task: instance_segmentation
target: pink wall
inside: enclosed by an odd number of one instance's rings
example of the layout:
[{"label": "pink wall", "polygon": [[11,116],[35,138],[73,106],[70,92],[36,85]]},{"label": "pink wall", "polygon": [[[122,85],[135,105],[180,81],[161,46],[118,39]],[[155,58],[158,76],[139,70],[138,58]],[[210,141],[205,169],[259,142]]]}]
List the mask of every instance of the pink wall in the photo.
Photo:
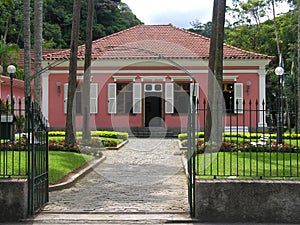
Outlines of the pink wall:
[{"label": "pink wall", "polygon": [[[98,112],[96,115],[92,115],[90,120],[91,124],[91,127],[104,128],[117,127],[121,128],[128,127],[143,127],[143,114],[129,115],[130,116],[120,115],[112,115],[108,114],[107,98],[108,100],[107,85],[109,83],[113,83],[114,81],[111,74],[105,74],[92,74],[92,83],[98,83],[98,90],[99,94],[98,99]],[[52,74],[50,69],[49,82],[49,121],[52,128],[61,128],[65,127],[66,120],[66,116],[64,113],[64,84],[68,82],[67,75],[63,73],[59,74]],[[249,101],[252,100],[252,109],[255,110],[255,103],[256,99],[259,99],[259,76],[256,74],[244,73],[246,74],[229,74],[223,74],[230,76],[238,76],[237,83],[244,83],[243,88],[243,94],[246,104],[245,109],[249,111]],[[238,124],[242,126],[251,126],[255,127],[259,121],[259,117],[255,116],[260,114],[253,112],[250,116],[250,113],[246,111],[245,115],[239,114],[230,118],[229,116],[225,114],[225,125],[227,126],[231,125],[235,126]],[[203,127],[205,123],[205,115],[203,109],[203,102],[207,97],[207,75],[203,74],[194,74],[196,80],[200,85],[200,111],[198,115],[198,126]],[[165,124],[169,127],[185,127],[187,123],[187,115],[177,116],[179,115],[164,114]],[[78,128],[82,127],[82,116],[76,116],[76,124]],[[123,73],[121,74],[112,74],[115,75],[134,76],[145,75],[143,74],[129,74]],[[57,82],[61,82],[61,92],[58,96],[57,89]],[[247,81],[251,81],[251,84],[249,92],[247,92]],[[154,76],[159,74],[148,74],[147,75]],[[187,75],[185,74],[175,74],[178,75]]]}]

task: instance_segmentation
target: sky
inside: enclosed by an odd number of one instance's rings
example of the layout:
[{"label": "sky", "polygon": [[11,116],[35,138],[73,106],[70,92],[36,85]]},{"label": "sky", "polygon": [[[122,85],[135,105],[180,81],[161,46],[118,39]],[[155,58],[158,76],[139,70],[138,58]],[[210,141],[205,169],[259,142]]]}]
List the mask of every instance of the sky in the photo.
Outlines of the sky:
[{"label": "sky", "polygon": [[[197,20],[202,23],[206,23],[212,19],[213,4],[213,0],[122,0],[122,2],[126,3],[132,11],[143,23],[147,25],[160,24],[171,24],[177,27],[182,28],[190,28],[192,22]],[[287,6],[282,5],[276,9],[279,12],[283,12],[288,11]],[[227,0],[227,5],[231,5],[231,0]]]}]

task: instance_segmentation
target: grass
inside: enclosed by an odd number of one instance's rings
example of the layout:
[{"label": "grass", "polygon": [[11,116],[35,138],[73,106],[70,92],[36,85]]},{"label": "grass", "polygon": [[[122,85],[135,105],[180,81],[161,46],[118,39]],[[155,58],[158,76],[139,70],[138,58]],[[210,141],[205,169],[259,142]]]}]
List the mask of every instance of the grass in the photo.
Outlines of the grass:
[{"label": "grass", "polygon": [[276,178],[280,178],[293,177],[300,180],[300,154],[294,153],[283,153],[257,152],[219,152],[217,153],[211,153],[201,154],[196,157],[197,173],[200,176],[239,176],[247,178],[251,177]]},{"label": "grass", "polygon": [[[67,174],[78,168],[84,164],[88,161],[92,160],[94,157],[90,155],[81,154],[72,152],[50,151],[49,154],[49,182],[50,184],[54,183],[62,178]],[[9,175],[4,177],[18,178],[19,177],[26,177],[27,171],[27,152],[23,151],[6,151],[8,152],[0,151],[0,174],[5,174]],[[0,176],[1,177],[5,176]]]},{"label": "grass", "polygon": [[94,157],[90,155],[80,154],[81,153],[65,152],[51,152],[50,150],[49,155],[49,182],[50,184],[54,183],[62,178],[67,174],[78,168],[84,164],[88,161],[92,160]]}]

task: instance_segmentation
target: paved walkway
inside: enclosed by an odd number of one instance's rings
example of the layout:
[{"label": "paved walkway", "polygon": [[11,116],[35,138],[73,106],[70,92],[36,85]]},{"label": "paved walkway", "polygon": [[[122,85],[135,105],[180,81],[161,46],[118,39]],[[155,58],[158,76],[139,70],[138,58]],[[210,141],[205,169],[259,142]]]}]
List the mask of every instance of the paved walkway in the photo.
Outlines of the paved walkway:
[{"label": "paved walkway", "polygon": [[188,213],[189,211],[187,196],[187,181],[182,166],[180,152],[175,139],[131,139],[126,145],[118,151],[104,151],[104,155],[108,158],[73,187],[65,190],[50,192],[50,203],[44,208],[43,212],[63,212],[67,213],[76,212],[83,212],[134,213]]}]

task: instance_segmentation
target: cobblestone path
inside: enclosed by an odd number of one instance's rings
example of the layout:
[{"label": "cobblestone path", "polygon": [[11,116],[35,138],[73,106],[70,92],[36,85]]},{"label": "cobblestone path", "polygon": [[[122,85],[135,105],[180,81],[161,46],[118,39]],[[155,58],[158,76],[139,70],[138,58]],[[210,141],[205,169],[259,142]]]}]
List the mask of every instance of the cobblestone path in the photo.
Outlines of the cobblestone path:
[{"label": "cobblestone path", "polygon": [[44,208],[43,212],[103,212],[118,213],[122,212],[135,213],[158,213],[187,213],[189,209],[187,197],[187,183],[182,166],[180,152],[175,139],[136,139],[131,139],[124,147],[117,151],[104,151],[104,155],[108,158],[104,161],[73,187],[65,190],[55,191],[50,193],[50,203]]}]

